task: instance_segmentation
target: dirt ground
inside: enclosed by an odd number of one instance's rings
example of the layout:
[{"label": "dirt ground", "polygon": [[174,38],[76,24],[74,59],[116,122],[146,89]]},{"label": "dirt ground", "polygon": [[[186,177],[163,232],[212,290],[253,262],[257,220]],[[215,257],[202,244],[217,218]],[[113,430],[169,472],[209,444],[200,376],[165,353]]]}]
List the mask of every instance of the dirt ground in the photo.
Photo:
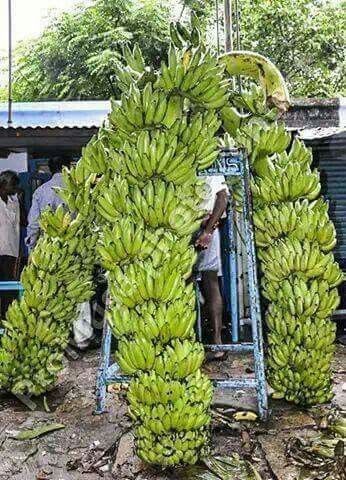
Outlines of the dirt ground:
[{"label": "dirt ground", "polygon": [[[46,396],[46,408],[42,398],[35,399],[36,409],[32,412],[16,398],[8,395],[0,395],[0,480],[96,480],[101,479],[134,480],[185,480],[184,472],[159,472],[148,468],[133,454],[133,440],[130,428],[130,422],[126,415],[126,405],[124,392],[111,387],[107,400],[107,412],[101,415],[93,415],[95,404],[94,390],[98,361],[98,351],[84,353],[77,361],[66,361],[66,367],[56,388]],[[297,469],[287,458],[285,452],[288,439],[293,436],[310,434],[316,430],[316,409],[304,411],[280,401],[271,401],[271,414],[268,422],[234,422],[231,414],[236,410],[255,409],[256,403],[252,393],[219,391],[215,393],[212,449],[214,453],[226,456],[236,452],[253,463],[264,480],[297,480],[299,475]],[[232,355],[223,363],[205,366],[212,377],[228,377],[253,374],[252,357]],[[334,365],[335,398],[332,405],[324,406],[325,411],[336,406],[346,409],[346,347],[339,346]],[[53,423],[65,424],[63,429],[49,433],[36,439],[23,441],[12,438],[16,432]],[[46,411],[48,405],[50,412]]]}]

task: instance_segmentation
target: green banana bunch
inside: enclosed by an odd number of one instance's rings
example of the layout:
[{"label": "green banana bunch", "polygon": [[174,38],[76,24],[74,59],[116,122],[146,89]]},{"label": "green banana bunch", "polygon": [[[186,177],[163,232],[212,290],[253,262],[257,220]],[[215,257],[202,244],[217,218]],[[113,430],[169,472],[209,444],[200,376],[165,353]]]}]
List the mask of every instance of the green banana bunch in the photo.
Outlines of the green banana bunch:
[{"label": "green banana bunch", "polygon": [[40,227],[46,234],[50,238],[58,237],[61,241],[65,241],[67,242],[74,238],[82,225],[82,218],[79,213],[74,219],[70,212],[64,209],[63,205],[60,205],[54,213],[49,206],[42,214],[39,221]]},{"label": "green banana bunch", "polygon": [[176,338],[185,339],[191,339],[193,336],[193,330],[195,321],[194,302],[195,297],[191,290],[190,302],[186,302],[186,298],[179,298],[168,305],[164,304],[157,305],[154,300],[150,300],[144,304],[133,309],[124,306],[112,305],[109,315],[108,320],[114,334],[119,338],[125,337],[126,339],[143,338],[149,341],[156,341],[164,345]]},{"label": "green banana bunch", "polygon": [[152,433],[160,430],[162,421],[160,423],[154,418],[150,423],[150,427],[142,425],[135,429],[138,445],[137,452],[140,457],[148,463],[159,465],[166,467],[182,464],[195,464],[199,458],[204,456],[207,451],[205,447],[210,441],[209,429],[205,427],[198,430],[182,431],[178,433],[160,434]]},{"label": "green banana bunch", "polygon": [[[83,219],[89,218],[87,219],[92,222],[96,214],[94,206],[93,197],[94,190],[95,190],[99,181],[96,173],[90,173],[89,170],[84,178],[86,172],[84,168],[79,168],[79,164],[84,165],[83,156],[80,164],[79,161],[76,166],[69,173],[65,170],[63,176],[66,186],[65,188],[56,188],[57,192],[71,213],[78,212]],[[65,180],[69,175],[72,175],[73,179]],[[77,176],[76,171],[78,170],[81,176]]]},{"label": "green banana bunch", "polygon": [[109,167],[109,151],[106,150],[102,142],[97,138],[93,138],[82,150],[83,163],[85,162],[91,174],[102,174],[106,172]]},{"label": "green banana bunch", "polygon": [[[132,212],[133,217],[139,220],[142,219],[150,228],[158,228],[165,227],[173,231],[176,235],[181,236],[191,235],[199,226],[203,214],[200,210],[196,209],[198,203],[185,194],[186,189],[172,181],[168,183],[163,180],[158,179],[154,179],[148,181],[141,190],[137,184],[129,190],[129,200],[127,203],[127,212]],[[114,200],[112,208],[116,208]],[[108,192],[106,195],[111,196]]]},{"label": "green banana bunch", "polygon": [[135,264],[132,263],[124,267],[116,266],[113,270],[109,272],[109,277],[111,281],[110,289],[112,297],[118,302],[132,308],[136,305],[140,305],[151,299],[164,302],[168,302],[183,295],[184,291],[181,284],[184,277],[190,276],[195,257],[193,255],[187,270],[183,272],[179,269],[172,270],[173,263],[167,261],[164,268],[158,269],[154,266],[152,261],[138,262]]},{"label": "green banana bunch", "polygon": [[254,222],[256,229],[256,244],[260,247],[269,247],[275,240],[280,239],[283,235],[303,241],[305,239],[310,241],[319,243],[320,247],[323,251],[329,251],[333,249],[336,244],[336,234],[334,224],[329,220],[328,211],[328,203],[320,199],[310,203],[307,199],[273,205],[267,205],[263,208],[257,210],[254,214]]},{"label": "green banana bunch", "polygon": [[114,223],[119,219],[119,213],[129,212],[131,205],[129,201],[129,185],[126,179],[120,179],[119,177],[115,177],[105,186],[108,187],[98,191],[96,210],[101,217],[106,221]]},{"label": "green banana bunch", "polygon": [[291,148],[290,146],[289,152],[280,152],[282,153],[276,151],[275,153],[281,153],[276,157],[275,161],[279,166],[285,167],[288,163],[292,163],[299,164],[303,168],[309,169],[311,165],[313,160],[312,152],[311,149],[306,147],[304,143],[295,138],[292,143]]},{"label": "green banana bunch", "polygon": [[[132,71],[136,69],[133,54],[127,51],[127,65],[121,79],[129,87],[122,96],[120,104],[113,103],[108,126],[101,131],[102,154],[108,157],[103,174],[93,167],[97,175],[92,191],[100,231],[97,251],[108,277],[110,300],[107,319],[118,341],[117,360],[122,371],[133,376],[129,391],[129,413],[135,424],[137,453],[143,460],[167,466],[182,463],[195,463],[208,448],[210,415],[209,410],[212,394],[211,382],[199,373],[204,357],[203,347],[194,341],[195,295],[192,283],[186,284],[196,259],[196,254],[191,244],[191,236],[199,227],[204,213],[199,207],[206,194],[204,181],[197,177],[198,170],[209,167],[218,156],[218,143],[216,135],[221,125],[215,108],[224,105],[228,97],[228,81],[223,78],[223,68],[218,67],[216,59],[203,48],[191,47],[181,52],[171,44],[168,66],[163,63],[155,81],[143,83]],[[196,32],[188,36],[182,27],[171,30],[178,40],[184,34],[186,41],[197,42]],[[178,87],[172,87],[172,82],[178,82],[179,75],[183,75]],[[151,399],[146,402],[141,400],[144,394]],[[89,173],[93,165],[89,162]]]},{"label": "green banana bunch", "polygon": [[162,61],[160,75],[155,84],[155,88],[162,88],[165,92],[170,93],[178,90],[184,96],[194,103],[208,109],[217,109],[223,107],[227,102],[229,93],[228,93],[230,82],[223,76],[224,67],[219,64],[215,56],[209,51],[202,47],[194,48],[189,48],[181,53],[171,46],[168,53],[168,65]]},{"label": "green banana bunch", "polygon": [[100,256],[102,264],[107,270],[111,270],[115,267],[117,263],[128,262],[134,257],[137,256],[142,259],[148,257],[152,251],[152,248],[145,239],[146,231],[144,224],[138,223],[136,224],[127,218],[123,218],[113,223],[113,228],[105,227],[101,235],[99,243],[97,246],[98,252]]},{"label": "green banana bunch", "polygon": [[124,373],[132,374],[138,371],[153,371],[163,378],[170,378],[176,380],[181,380],[194,373],[200,368],[204,359],[204,350],[202,345],[196,343],[192,343],[188,340],[173,339],[169,345],[163,348],[143,338],[137,338],[131,341],[127,340],[120,341],[117,356],[118,363]]},{"label": "green banana bunch", "polygon": [[114,67],[114,77],[116,78],[117,86],[121,92],[125,92],[129,91],[136,81],[140,78],[141,74],[135,71],[129,66],[124,67],[122,64],[116,64]]},{"label": "green banana bunch", "polygon": [[[331,373],[331,363],[334,351],[335,326],[329,319],[339,304],[339,295],[336,287],[343,281],[344,276],[331,253],[336,243],[335,228],[328,215],[328,203],[319,197],[321,187],[318,172],[311,170],[312,154],[298,138],[293,141],[283,125],[276,122],[274,110],[268,111],[263,98],[273,95],[268,88],[277,93],[273,103],[279,108],[286,107],[288,98],[280,76],[271,76],[262,97],[253,89],[243,95],[231,95],[236,105],[226,105],[221,112],[224,128],[235,137],[237,144],[248,151],[253,175],[251,186],[254,203],[254,215],[255,235],[262,276],[262,293],[268,302],[266,321],[269,330],[268,337],[269,348],[267,377],[270,384],[275,390],[275,396],[298,404],[307,405],[327,402],[332,398]],[[262,75],[258,66],[244,63],[241,56],[233,55],[222,57],[229,73],[235,73],[238,67],[244,68],[252,76]],[[242,115],[236,108],[243,108],[248,112]]]},{"label": "green banana bunch", "polygon": [[144,405],[152,406],[156,404],[173,404],[181,400],[184,404],[188,403],[192,404],[197,403],[207,406],[210,400],[212,393],[212,388],[207,376],[198,371],[186,377],[184,381],[167,381],[154,372],[147,374],[142,374],[132,382],[129,388],[129,399],[133,408]]},{"label": "green banana bunch", "polygon": [[129,67],[134,71],[139,73],[143,73],[145,69],[145,64],[143,56],[138,44],[135,44],[135,45],[132,51],[128,45],[125,45],[123,49],[123,56],[128,66]]},{"label": "green banana bunch", "polygon": [[[293,275],[280,282],[269,281],[264,278],[262,284],[263,294],[268,300],[288,311],[291,315],[303,318],[308,318],[314,315],[317,318],[326,318],[330,316],[332,312],[336,309],[340,301],[337,289],[335,288],[330,289],[330,285],[327,281],[318,279],[309,280],[296,275]],[[272,305],[268,306],[270,311]]]},{"label": "green banana bunch", "polygon": [[96,157],[96,141],[93,140],[90,147],[85,149],[81,161],[69,171],[65,169],[63,176],[65,186],[57,192],[62,196],[66,206],[60,205],[55,212],[48,208],[41,216],[40,223],[42,234],[30,256],[29,263],[22,272],[21,279],[24,289],[24,294],[20,301],[13,302],[7,313],[5,322],[5,335],[1,338],[0,359],[0,387],[16,393],[26,393],[38,395],[47,391],[56,381],[57,375],[63,368],[63,352],[68,343],[70,328],[78,313],[78,305],[93,296],[92,274],[97,257],[95,252],[98,233],[92,230],[92,223],[95,213],[93,194],[98,181],[96,163],[104,160],[105,150],[102,150],[102,159]]},{"label": "green banana bunch", "polygon": [[196,183],[196,173],[194,167],[203,169],[211,165],[218,156],[217,139],[213,137],[221,124],[212,110],[206,113],[198,113],[192,116],[189,121],[177,119],[169,130],[164,131],[154,130],[142,130],[134,143],[133,137],[129,137],[124,143],[123,147],[124,153],[121,159],[122,169],[121,173],[125,176],[130,184],[142,186],[146,180],[156,175],[169,182],[173,182],[178,185],[185,183]]},{"label": "green banana bunch", "polygon": [[[323,253],[317,243],[312,243],[307,240],[302,242],[295,238],[289,238],[278,241],[276,245],[271,246],[266,249],[259,252],[259,257],[261,261],[261,267],[269,280],[279,281],[294,273],[300,273],[306,278],[314,278],[324,276],[326,267],[333,262],[333,253]],[[329,286],[337,286],[333,284]]]},{"label": "green banana bunch", "polygon": [[186,44],[187,47],[196,47],[201,45],[201,39],[200,24],[199,20],[196,15],[192,11],[191,22],[191,31],[188,30],[183,24],[179,22],[170,24],[170,35],[172,43],[171,46],[176,46],[179,50]]},{"label": "green banana bunch", "polygon": [[137,43],[132,50],[127,44],[123,49],[123,57],[127,65],[124,65],[120,62],[114,66],[114,76],[115,74],[117,88],[123,92],[127,92],[136,85],[139,87],[145,86],[149,82],[155,81],[156,77],[154,70],[146,66],[144,60],[143,55]]},{"label": "green banana bunch", "polygon": [[[243,89],[241,93],[237,91],[232,91],[230,97],[230,103],[234,106],[226,108],[233,108],[246,110],[247,114],[243,117],[251,120],[254,115],[257,119],[262,117],[267,118],[268,113],[268,108],[266,104],[266,99],[265,92],[262,87],[252,82],[247,89]],[[273,120],[278,116],[275,113]],[[270,111],[271,115],[276,112]]]},{"label": "green banana bunch", "polygon": [[204,359],[204,350],[202,345],[198,343],[193,343],[188,340],[173,340],[170,345],[165,348],[160,356],[158,356],[154,363],[153,370],[162,377],[164,378],[168,376],[173,379],[183,379],[200,369]]},{"label": "green banana bunch", "polygon": [[[11,385],[11,391],[14,393],[30,392],[35,395],[39,395],[48,389],[56,379],[56,375],[61,369],[62,359],[63,355],[60,347],[52,350],[52,345],[45,345],[41,344],[35,339],[28,340],[26,337],[19,338],[6,334],[3,339],[2,344],[2,349],[0,353],[0,363],[1,367],[0,376],[0,381],[2,385],[7,385],[8,378],[12,378]],[[60,335],[57,337],[66,345],[68,340]],[[20,346],[20,351],[14,356],[12,351]]]},{"label": "green banana bunch", "polygon": [[269,176],[261,177],[252,182],[252,191],[254,192],[255,202],[262,204],[272,203],[280,203],[286,201],[294,201],[301,198],[306,198],[309,200],[315,200],[319,194],[321,189],[319,172],[316,170],[305,173],[294,164],[290,164],[284,169],[278,167],[274,167]]},{"label": "green banana bunch", "polygon": [[261,157],[275,153],[281,153],[286,151],[291,139],[290,133],[286,132],[285,126],[282,122],[279,125],[273,124],[268,128],[257,122],[253,123],[249,122],[241,128],[237,135],[237,139],[238,143],[251,152],[253,157]]},{"label": "green banana bunch", "polygon": [[63,367],[62,359],[64,350],[68,342],[70,326],[76,317],[78,303],[88,300],[93,294],[91,279],[91,272],[87,266],[83,271],[83,257],[76,254],[75,250],[69,253],[68,248],[69,243],[56,237],[52,238],[44,235],[39,240],[37,246],[32,253],[29,265],[23,270],[21,280],[24,287],[24,294],[21,300],[13,302],[9,307],[4,324],[6,331],[5,335],[1,338],[0,379],[1,385],[15,393],[30,393],[36,395],[43,393],[56,381],[56,376]]},{"label": "green banana bunch", "polygon": [[179,432],[188,430],[191,431],[199,429],[210,422],[210,416],[203,413],[205,406],[201,402],[200,404],[196,403],[192,406],[189,402],[181,398],[174,404],[157,404],[152,407],[147,405],[139,406],[135,409],[130,406],[129,413],[135,418],[144,418],[146,419],[143,425],[150,428],[153,424],[153,419],[154,421],[153,432],[158,434],[169,433],[173,430]]},{"label": "green banana bunch", "polygon": [[125,132],[130,133],[146,128],[157,126],[170,127],[180,115],[182,110],[182,101],[180,97],[176,95],[167,96],[163,91],[153,89],[152,83],[148,82],[142,92],[134,85],[128,94],[123,93],[121,97],[121,104],[119,105],[113,102],[112,109],[109,119],[111,124],[115,127]]},{"label": "green banana bunch", "polygon": [[243,89],[241,93],[233,91],[230,94],[230,103],[222,108],[220,113],[225,130],[235,138],[239,135],[248,146],[252,146],[251,139],[245,135],[242,134],[242,128],[246,127],[255,123],[259,124],[264,128],[268,127],[268,121],[274,121],[277,117],[279,111],[276,107],[269,109],[267,103],[264,91],[262,88],[252,83],[247,91]]}]

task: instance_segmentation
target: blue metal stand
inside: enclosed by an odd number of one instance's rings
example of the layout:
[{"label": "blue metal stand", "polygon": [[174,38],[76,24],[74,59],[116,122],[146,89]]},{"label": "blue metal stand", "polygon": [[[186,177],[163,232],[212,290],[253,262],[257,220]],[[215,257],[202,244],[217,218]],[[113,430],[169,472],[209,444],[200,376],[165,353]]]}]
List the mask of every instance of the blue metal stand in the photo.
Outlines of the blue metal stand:
[{"label": "blue metal stand", "polygon": [[[259,416],[265,420],[268,415],[268,403],[264,363],[262,327],[261,320],[254,239],[252,220],[252,205],[249,181],[249,167],[247,157],[238,151],[225,149],[221,153],[219,158],[211,168],[200,173],[201,176],[222,175],[226,177],[236,177],[240,179],[243,196],[242,219],[243,217],[244,230],[243,234],[246,247],[248,276],[248,289],[250,301],[250,317],[252,329],[253,343],[239,343],[239,300],[237,278],[237,244],[234,219],[235,211],[231,204],[228,208],[226,222],[222,233],[223,251],[224,285],[226,303],[230,318],[230,335],[233,343],[221,345],[205,345],[206,350],[213,351],[222,351],[246,353],[252,352],[254,356],[255,370],[255,378],[251,379],[243,378],[237,378],[212,381],[217,388],[246,389],[255,389],[257,394]],[[104,413],[107,390],[107,385],[118,383],[128,382],[131,378],[120,373],[119,366],[115,363],[111,364],[111,340],[112,336],[110,326],[105,322],[103,333],[100,364],[98,370],[96,391],[97,403],[95,414]],[[197,301],[197,338],[202,339],[202,332],[200,302]],[[199,299],[198,286],[196,290],[197,300]]]}]

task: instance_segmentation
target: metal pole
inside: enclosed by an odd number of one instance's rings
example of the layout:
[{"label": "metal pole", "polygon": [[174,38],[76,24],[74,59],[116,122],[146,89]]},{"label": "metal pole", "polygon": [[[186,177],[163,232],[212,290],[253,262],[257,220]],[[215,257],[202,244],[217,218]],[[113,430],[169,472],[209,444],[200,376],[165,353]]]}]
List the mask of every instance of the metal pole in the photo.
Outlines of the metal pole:
[{"label": "metal pole", "polygon": [[[225,42],[225,51],[226,53],[232,51],[233,51],[233,30],[232,7],[232,0],[224,0],[224,20]],[[236,80],[237,79],[233,78],[232,82],[233,88],[234,91],[236,87]]]},{"label": "metal pole", "polygon": [[248,276],[249,306],[252,328],[253,341],[255,361],[255,374],[257,385],[258,406],[261,419],[266,420],[268,415],[268,398],[264,362],[263,336],[259,295],[257,273],[257,267],[252,217],[252,200],[250,186],[250,172],[248,158],[243,152],[244,166],[243,191],[244,191],[243,211],[244,225],[244,230],[246,242],[246,247],[248,270]]},{"label": "metal pole", "polygon": [[236,49],[239,50],[240,50],[240,19],[239,4],[238,0],[235,0],[235,11],[236,29]]},{"label": "metal pole", "polygon": [[[240,51],[241,47],[240,28],[240,19],[239,4],[238,0],[235,0],[235,11],[236,41],[236,50]],[[240,75],[239,77],[238,75],[237,80],[239,93],[243,92],[242,91],[242,87]]]},{"label": "metal pole", "polygon": [[229,52],[233,50],[233,41],[232,20],[232,0],[224,0],[224,18],[225,40],[225,52]]},{"label": "metal pole", "polygon": [[220,55],[220,42],[219,25],[219,1],[217,0],[216,1],[215,7],[216,11],[216,25],[217,43],[217,54]]},{"label": "metal pole", "polygon": [[235,220],[234,215],[235,211],[233,210],[234,206],[233,204],[228,207],[227,224],[227,238],[229,246],[227,254],[229,263],[228,268],[228,284],[227,295],[229,295],[231,318],[231,335],[233,344],[239,342],[239,324],[238,301],[237,274],[237,252],[234,222]]},{"label": "metal pole", "polygon": [[12,0],[8,0],[8,123],[10,127],[12,124]]}]

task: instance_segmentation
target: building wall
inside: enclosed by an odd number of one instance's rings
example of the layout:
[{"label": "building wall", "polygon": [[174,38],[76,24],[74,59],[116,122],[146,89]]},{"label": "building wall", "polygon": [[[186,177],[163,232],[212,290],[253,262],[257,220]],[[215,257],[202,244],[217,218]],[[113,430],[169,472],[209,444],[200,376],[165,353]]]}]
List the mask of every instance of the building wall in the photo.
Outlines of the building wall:
[{"label": "building wall", "polygon": [[10,153],[7,157],[0,157],[0,171],[7,170],[12,170],[18,173],[27,172],[28,170],[28,155],[26,150],[22,152],[14,152]]}]

